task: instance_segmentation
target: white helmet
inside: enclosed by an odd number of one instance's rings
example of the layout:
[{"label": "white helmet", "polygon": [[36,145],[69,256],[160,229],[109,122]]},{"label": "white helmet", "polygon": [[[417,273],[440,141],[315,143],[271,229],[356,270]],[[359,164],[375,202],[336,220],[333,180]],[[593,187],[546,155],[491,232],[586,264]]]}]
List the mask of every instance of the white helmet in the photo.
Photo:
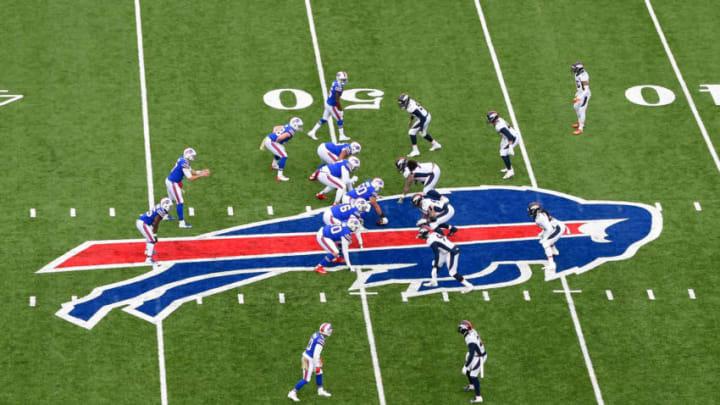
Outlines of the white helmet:
[{"label": "white helmet", "polygon": [[377,177],[372,179],[371,183],[377,192],[380,192],[384,186],[384,182],[381,178]]},{"label": "white helmet", "polygon": [[353,205],[361,212],[369,212],[371,208],[370,203],[366,200],[363,198],[358,198],[353,201]]},{"label": "white helmet", "polygon": [[291,127],[297,131],[303,131],[303,121],[298,117],[292,117],[289,123]]},{"label": "white helmet", "polygon": [[336,75],[336,80],[337,80],[339,84],[344,85],[347,83],[348,79],[348,77],[347,73],[343,71],[339,71]]},{"label": "white helmet", "polygon": [[329,323],[325,322],[320,326],[319,333],[327,337],[331,336],[333,329],[332,325]]},{"label": "white helmet", "polygon": [[196,155],[196,151],[192,148],[189,147],[185,149],[183,153],[183,157],[188,161],[192,161],[195,159]]},{"label": "white helmet", "polygon": [[352,171],[353,171],[357,170],[360,166],[360,162],[359,158],[355,157],[356,156],[351,156],[348,160],[349,165]]},{"label": "white helmet", "polygon": [[167,212],[170,210],[173,204],[171,199],[167,197],[163,197],[160,202],[160,204],[161,208]]},{"label": "white helmet", "polygon": [[350,216],[347,221],[347,227],[353,232],[357,231],[360,228],[361,224],[357,217],[353,216]]},{"label": "white helmet", "polygon": [[359,153],[361,150],[362,149],[360,144],[358,142],[354,141],[350,143],[351,154],[355,155]]}]

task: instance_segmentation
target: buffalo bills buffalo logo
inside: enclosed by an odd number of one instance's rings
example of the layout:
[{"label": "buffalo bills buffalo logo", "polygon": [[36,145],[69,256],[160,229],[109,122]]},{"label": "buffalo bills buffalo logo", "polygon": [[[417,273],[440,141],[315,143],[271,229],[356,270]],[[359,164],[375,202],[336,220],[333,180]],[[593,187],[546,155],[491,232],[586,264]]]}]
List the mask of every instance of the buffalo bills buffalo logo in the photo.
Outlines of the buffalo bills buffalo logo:
[{"label": "buffalo bills buffalo logo", "polygon": [[[457,212],[451,222],[461,230],[451,239],[461,247],[458,271],[479,290],[519,284],[531,278],[531,265],[545,263],[544,251],[537,241],[539,229],[526,214],[527,203],[537,200],[556,217],[566,223],[567,231],[557,244],[561,254],[556,258],[557,270],[543,274],[546,280],[590,270],[608,261],[629,259],[643,245],[658,237],[662,229],[662,216],[656,208],[644,204],[607,201],[588,201],[554,191],[521,187],[475,187],[441,190],[450,200]],[[319,277],[312,270],[324,253],[315,241],[315,233],[322,224],[322,209],[290,217],[245,225],[191,238],[161,239],[157,246],[161,263],[148,273],[116,283],[99,287],[75,301],[63,303],[57,316],[89,329],[116,307],[150,322],[159,322],[185,302],[231,289],[292,271],[307,271],[309,277]],[[415,223],[421,214],[408,203],[398,204],[391,197],[379,202],[391,223],[385,227],[376,227],[374,218],[368,217],[365,222],[368,230],[363,232],[364,248],[351,247],[350,257],[355,267],[363,269],[349,289],[354,290],[390,284],[408,284],[408,297],[458,289],[462,286],[441,269],[438,287],[425,287],[422,283],[430,278],[432,253],[416,235]],[[45,273],[144,266],[143,242],[139,240],[86,242],[45,266],[37,273]]]}]

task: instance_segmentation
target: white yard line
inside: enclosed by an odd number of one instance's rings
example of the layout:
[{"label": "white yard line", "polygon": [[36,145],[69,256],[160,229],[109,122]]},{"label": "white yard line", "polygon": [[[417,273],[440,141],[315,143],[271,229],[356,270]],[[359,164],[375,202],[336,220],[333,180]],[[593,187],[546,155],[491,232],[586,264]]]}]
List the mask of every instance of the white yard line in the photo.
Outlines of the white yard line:
[{"label": "white yard line", "polygon": [[690,93],[686,83],[679,69],[675,59],[666,39],[653,8],[650,0],[644,0],[651,18],[665,50],[672,67],[680,84],[695,119],[718,171],[720,172],[720,160],[715,149],[702,120],[698,112],[693,99]]},{"label": "white yard line", "polygon": [[379,404],[382,405],[386,405],[381,373],[375,343],[374,335],[371,322],[369,308],[367,301],[367,295],[364,287],[360,289],[363,311],[371,354],[375,377],[378,394]]},{"label": "white yard line", "polygon": [[[597,402],[601,405],[604,403],[600,389],[587,348],[570,290],[566,277],[562,275],[561,279],[566,298],[578,339],[585,361]],[[514,127],[521,134],[504,80],[496,53],[493,46],[485,18],[479,0],[474,0],[486,41],[508,110]],[[534,188],[538,187],[530,161],[523,140],[520,144],[521,149],[530,181]]]},{"label": "white yard line", "polygon": [[166,376],[165,367],[164,344],[164,338],[163,333],[162,320],[156,323],[157,329],[158,358],[160,375],[161,391],[161,405],[168,405],[167,393]]},{"label": "white yard line", "polygon": [[148,114],[146,81],[145,72],[143,44],[142,27],[140,5],[139,0],[135,0],[135,10],[138,54],[139,72],[141,91],[143,125],[146,167],[146,171],[148,188],[148,200],[150,209],[154,208],[154,194],[153,179],[152,164]]},{"label": "white yard line", "polygon": [[[322,92],[321,103],[324,107],[324,102],[325,98],[328,93],[319,47],[315,27],[310,0],[305,0],[305,2],[310,32],[314,50],[318,73]],[[327,122],[329,130],[332,143],[337,142],[332,118]]]}]

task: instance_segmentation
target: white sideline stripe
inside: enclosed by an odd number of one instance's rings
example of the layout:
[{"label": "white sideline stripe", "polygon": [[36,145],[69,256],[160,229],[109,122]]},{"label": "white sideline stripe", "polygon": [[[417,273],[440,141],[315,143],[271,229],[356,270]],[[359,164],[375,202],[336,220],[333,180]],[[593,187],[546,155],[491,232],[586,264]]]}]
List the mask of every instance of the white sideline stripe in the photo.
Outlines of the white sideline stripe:
[{"label": "white sideline stripe", "polygon": [[116,213],[115,208],[111,207],[109,209],[109,216],[111,217],[115,217],[116,215]]},{"label": "white sideline stripe", "polygon": [[653,291],[652,289],[648,289],[647,292],[648,298],[651,300],[655,300],[655,296]]},{"label": "white sideline stripe", "polygon": [[36,210],[35,208],[31,208],[29,214],[31,218],[35,218],[36,216]]},{"label": "white sideline stripe", "polygon": [[688,289],[689,298],[695,300],[696,298],[695,294],[694,289]]},{"label": "white sideline stripe", "polygon": [[483,299],[486,301],[490,301],[490,299],[489,294],[487,290],[485,290],[481,293],[483,293]]},{"label": "white sideline stripe", "polygon": [[193,207],[188,207],[188,215],[192,217],[193,216],[195,215],[195,212]]},{"label": "white sideline stripe", "polygon": [[657,210],[661,212],[662,211],[662,207],[660,203],[658,201],[657,203],[656,201],[655,206],[657,209]]},{"label": "white sideline stripe", "polygon": [[[379,405],[386,405],[381,373],[376,349],[374,336],[370,317],[369,308],[367,301],[367,296],[364,286],[360,289],[364,319],[365,317],[366,330],[368,338],[376,383],[378,393]],[[407,299],[406,295],[404,298]]]},{"label": "white sideline stripe", "polygon": [[162,323],[161,319],[157,324],[157,335],[158,355],[159,369],[161,388],[161,401],[162,405],[168,405],[167,395],[166,374],[165,367],[164,344],[163,330]]},{"label": "white sideline stripe", "polygon": [[523,292],[524,300],[527,301],[531,301],[531,298],[528,290],[524,290]]},{"label": "white sideline stripe", "polygon": [[475,0],[475,3],[486,41],[488,47],[490,52],[493,63],[498,79],[513,126],[521,137],[521,141],[519,145],[522,153],[528,175],[532,186],[536,188],[538,187],[532,167],[522,138],[522,134],[514,112],[507,88],[505,84],[504,79],[496,53],[494,48],[483,12],[479,0]]},{"label": "white sideline stripe", "polygon": [[[313,46],[319,77],[322,93],[320,99],[324,109],[325,98],[328,93],[319,47],[315,27],[310,0],[305,0],[306,9]],[[332,118],[327,123],[329,130],[332,143],[337,143],[335,132]]]},{"label": "white sideline stripe", "polygon": [[589,354],[576,310],[570,289],[564,274],[561,278],[566,297],[580,345],[583,354],[594,391],[597,403],[603,405],[604,403],[591,360]]},{"label": "white sideline stripe", "polygon": [[197,304],[201,304],[203,303],[202,298],[203,297],[200,296],[196,297],[196,302]]},{"label": "white sideline stripe", "polygon": [[607,299],[611,301],[614,299],[613,294],[611,290],[607,290],[605,291],[606,293]]},{"label": "white sideline stripe", "polygon": [[651,18],[669,59],[678,80],[700,130],[706,143],[706,145],[715,163],[717,169],[720,173],[720,160],[697,109],[693,99],[685,82],[666,39],[659,22],[656,16],[650,0],[645,0],[646,5]]},{"label": "white sideline stripe", "polygon": [[441,295],[444,302],[449,302],[449,297],[447,291],[442,291]]},{"label": "white sideline stripe", "polygon": [[272,216],[273,214],[274,216],[274,211],[272,206],[267,206],[267,211],[268,215]]},{"label": "white sideline stripe", "polygon": [[280,304],[284,304],[285,302],[285,297],[284,293],[280,293],[278,294],[279,302]]},{"label": "white sideline stripe", "polygon": [[320,295],[320,301],[321,303],[325,303],[327,302],[325,293],[324,292],[320,292],[319,297]]},{"label": "white sideline stripe", "polygon": [[29,299],[29,306],[31,307],[35,307],[36,305],[36,297],[34,296],[30,296]]},{"label": "white sideline stripe", "polygon": [[146,167],[146,171],[148,190],[148,202],[151,210],[154,206],[154,191],[152,171],[152,163],[150,139],[147,96],[146,77],[145,72],[143,43],[142,26],[140,4],[140,0],[135,0],[136,29],[138,53],[139,75],[141,91],[142,113]]},{"label": "white sideline stripe", "polygon": [[229,206],[227,209],[228,216],[233,216],[234,214],[234,210],[232,206]]},{"label": "white sideline stripe", "polygon": [[694,202],[694,206],[696,210],[697,211],[701,211],[702,209],[701,204],[700,206],[699,202]]},{"label": "white sideline stripe", "polygon": [[244,304],[244,295],[240,293],[239,295],[238,293],[238,303],[240,304]]},{"label": "white sideline stripe", "polygon": [[70,216],[72,217],[76,217],[76,209],[74,208],[70,208]]}]

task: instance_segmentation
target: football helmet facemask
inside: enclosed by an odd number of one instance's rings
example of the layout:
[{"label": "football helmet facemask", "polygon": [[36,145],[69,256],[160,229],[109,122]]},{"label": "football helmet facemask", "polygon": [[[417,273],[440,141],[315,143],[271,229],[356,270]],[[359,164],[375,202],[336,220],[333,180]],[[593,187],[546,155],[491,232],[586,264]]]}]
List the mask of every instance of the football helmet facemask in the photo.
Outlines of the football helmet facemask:
[{"label": "football helmet facemask", "polygon": [[488,123],[494,123],[498,120],[499,116],[499,115],[496,111],[492,110],[487,113],[486,116]]},{"label": "football helmet facemask", "polygon": [[360,152],[362,148],[360,144],[358,142],[354,141],[350,143],[350,146],[351,154],[355,155],[359,153]]},{"label": "football helmet facemask", "polygon": [[420,193],[413,195],[412,199],[411,200],[412,205],[416,207],[416,208],[420,208],[422,204],[423,197],[422,194],[418,194]]},{"label": "football helmet facemask", "polygon": [[332,325],[331,324],[326,322],[327,323],[324,323],[320,326],[319,333],[326,337],[327,337],[331,336],[333,329]]},{"label": "football helmet facemask", "polygon": [[375,191],[380,192],[384,186],[384,182],[381,178],[377,177],[372,179],[371,184],[375,189]]},{"label": "football helmet facemask", "polygon": [[401,172],[405,169],[407,162],[407,160],[403,157],[396,159],[395,165],[398,171]]},{"label": "football helmet facemask", "polygon": [[368,201],[363,198],[358,198],[353,201],[353,205],[361,212],[369,212],[371,207]]},{"label": "football helmet facemask", "polygon": [[188,161],[192,161],[195,159],[196,155],[196,151],[192,148],[189,147],[185,149],[183,153],[183,157]]},{"label": "football helmet facemask", "polygon": [[359,220],[355,217],[354,216],[350,216],[347,221],[347,226],[352,232],[356,232],[360,227],[361,225]]},{"label": "football helmet facemask", "polygon": [[398,100],[398,104],[400,108],[404,110],[407,108],[409,100],[409,97],[407,93],[403,93],[399,96]]},{"label": "football helmet facemask", "polygon": [[356,171],[360,166],[360,161],[358,157],[353,156],[348,159],[348,160],[351,171]]},{"label": "football helmet facemask", "polygon": [[571,68],[572,72],[577,75],[583,72],[584,70],[584,65],[582,62],[578,61],[574,63]]}]

